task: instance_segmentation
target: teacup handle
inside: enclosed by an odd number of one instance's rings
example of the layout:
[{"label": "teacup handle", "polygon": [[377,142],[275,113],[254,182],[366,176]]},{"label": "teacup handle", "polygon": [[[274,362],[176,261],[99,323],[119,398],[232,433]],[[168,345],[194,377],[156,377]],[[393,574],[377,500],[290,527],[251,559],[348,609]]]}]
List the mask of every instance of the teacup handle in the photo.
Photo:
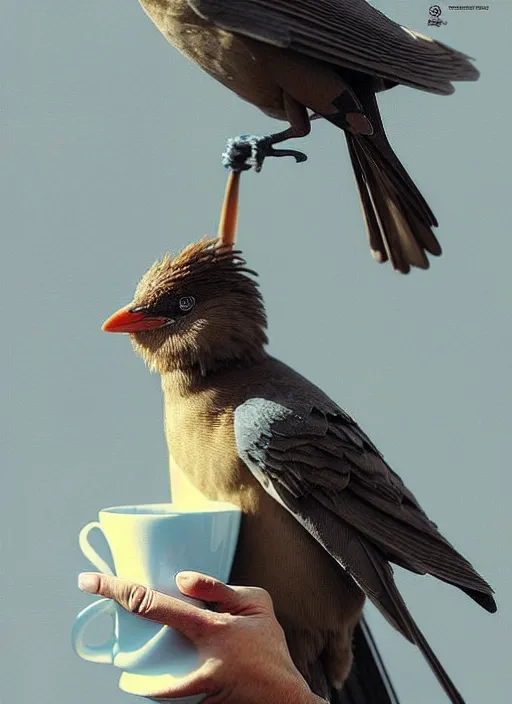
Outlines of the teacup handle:
[{"label": "teacup handle", "polygon": [[81,611],[76,618],[72,631],[72,646],[76,654],[81,658],[87,661],[103,664],[113,664],[114,658],[114,649],[117,643],[115,634],[106,642],[98,646],[89,645],[85,641],[84,635],[87,627],[91,621],[104,614],[109,614],[112,618],[114,630],[115,626],[115,617],[116,613],[115,604],[111,599],[100,599],[91,604]]},{"label": "teacup handle", "polygon": [[115,575],[108,564],[96,551],[89,542],[88,537],[91,530],[96,529],[100,530],[103,535],[102,527],[98,521],[92,521],[82,528],[79,534],[79,545],[86,558],[102,573],[110,575]]}]

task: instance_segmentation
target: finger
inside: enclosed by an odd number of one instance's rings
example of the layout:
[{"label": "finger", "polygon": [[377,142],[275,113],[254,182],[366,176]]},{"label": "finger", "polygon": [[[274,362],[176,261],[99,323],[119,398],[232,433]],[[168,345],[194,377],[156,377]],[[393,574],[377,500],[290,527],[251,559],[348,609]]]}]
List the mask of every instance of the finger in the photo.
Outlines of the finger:
[{"label": "finger", "polygon": [[225,612],[229,612],[240,607],[240,596],[235,589],[215,578],[201,573],[190,571],[181,571],[176,577],[176,582],[181,592],[185,595],[211,604],[215,604],[216,608]]},{"label": "finger", "polygon": [[243,613],[273,610],[272,601],[269,594],[263,589],[255,587],[241,587],[228,585],[213,577],[201,573],[190,571],[184,571],[177,574],[176,581],[181,592],[187,596],[201,600],[215,605],[217,611],[235,615]]},{"label": "finger", "polygon": [[195,643],[208,633],[214,623],[215,616],[210,612],[150,588],[119,577],[94,573],[84,573],[79,576],[79,587],[84,591],[112,599],[129,612],[177,630]]}]

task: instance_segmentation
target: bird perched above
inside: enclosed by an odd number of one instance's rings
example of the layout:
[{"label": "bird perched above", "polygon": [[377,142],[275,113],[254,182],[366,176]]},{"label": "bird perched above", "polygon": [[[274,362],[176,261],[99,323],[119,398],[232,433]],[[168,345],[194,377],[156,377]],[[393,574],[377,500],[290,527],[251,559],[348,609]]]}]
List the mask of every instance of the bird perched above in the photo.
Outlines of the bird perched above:
[{"label": "bird perched above", "polygon": [[439,256],[442,248],[431,230],[439,224],[430,208],[393,151],[384,132],[375,94],[399,84],[438,94],[450,94],[453,90],[452,81],[476,80],[480,74],[466,55],[394,22],[363,0],[140,0],[142,6],[157,27],[176,48],[224,85],[271,117],[290,122],[288,129],[261,137],[248,135],[229,140],[224,162],[229,168],[244,169],[254,165],[260,171],[264,157],[292,155],[298,160],[306,159],[304,154],[291,150],[276,150],[273,146],[290,138],[306,136],[310,130],[310,111],[344,130],[372,253],[380,263],[389,260],[395,270],[408,274],[412,266],[426,269],[429,265],[428,254]]},{"label": "bird perched above", "polygon": [[394,582],[391,562],[419,574],[429,574],[462,590],[490,613],[497,610],[491,587],[446,540],[364,432],[348,414],[317,387],[266,351],[266,314],[260,291],[240,252],[218,240],[203,239],[173,257],[167,255],[148,270],[138,285],[132,302],[105,321],[104,331],[129,333],[135,350],[151,370],[161,375],[165,409],[165,428],[171,466],[179,467],[195,490],[209,500],[229,501],[239,506],[244,514],[230,582],[260,586],[270,592],[294,662],[315,692],[339,702],[330,688],[343,686],[352,664],[351,640],[367,596],[399,632],[420,648],[452,703],[464,701],[412,618]]}]

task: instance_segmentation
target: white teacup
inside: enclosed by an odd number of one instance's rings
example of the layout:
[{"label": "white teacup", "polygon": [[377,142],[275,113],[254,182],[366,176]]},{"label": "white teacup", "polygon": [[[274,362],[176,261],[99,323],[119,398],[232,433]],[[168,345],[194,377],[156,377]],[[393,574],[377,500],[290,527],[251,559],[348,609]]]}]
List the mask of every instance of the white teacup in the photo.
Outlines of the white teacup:
[{"label": "white teacup", "polygon": [[[229,576],[237,542],[241,514],[237,506],[222,502],[209,502],[196,510],[183,509],[173,504],[156,504],[110,507],[99,511],[99,520],[87,524],[80,532],[79,543],[83,553],[98,570],[107,574],[114,574],[200,606],[201,602],[183,596],[176,586],[175,577],[180,570],[191,570],[208,574],[226,582]],[[193,671],[199,664],[197,651],[191,642],[172,629],[129,613],[110,599],[100,599],[80,612],[73,627],[72,642],[75,652],[82,658],[91,662],[111,664],[124,670],[118,686],[124,691],[143,696],[164,691],[172,681]],[[109,641],[99,646],[88,645],[84,634],[87,626],[93,619],[108,613],[113,619],[113,634]],[[114,571],[89,543],[88,536],[93,529],[99,529],[108,541],[114,564]],[[202,700],[204,695],[176,700],[194,704]]]}]

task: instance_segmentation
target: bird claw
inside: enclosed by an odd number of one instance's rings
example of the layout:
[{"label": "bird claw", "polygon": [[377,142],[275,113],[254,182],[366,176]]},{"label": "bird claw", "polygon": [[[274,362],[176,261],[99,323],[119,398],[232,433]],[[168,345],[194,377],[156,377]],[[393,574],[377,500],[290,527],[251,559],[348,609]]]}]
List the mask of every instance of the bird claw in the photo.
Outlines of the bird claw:
[{"label": "bird claw", "polygon": [[261,171],[265,158],[270,156],[275,157],[292,156],[299,163],[307,160],[307,156],[300,151],[287,149],[275,149],[272,140],[272,136],[242,135],[228,140],[225,151],[222,155],[222,162],[225,167],[234,171],[245,171],[253,168],[257,172]]}]

